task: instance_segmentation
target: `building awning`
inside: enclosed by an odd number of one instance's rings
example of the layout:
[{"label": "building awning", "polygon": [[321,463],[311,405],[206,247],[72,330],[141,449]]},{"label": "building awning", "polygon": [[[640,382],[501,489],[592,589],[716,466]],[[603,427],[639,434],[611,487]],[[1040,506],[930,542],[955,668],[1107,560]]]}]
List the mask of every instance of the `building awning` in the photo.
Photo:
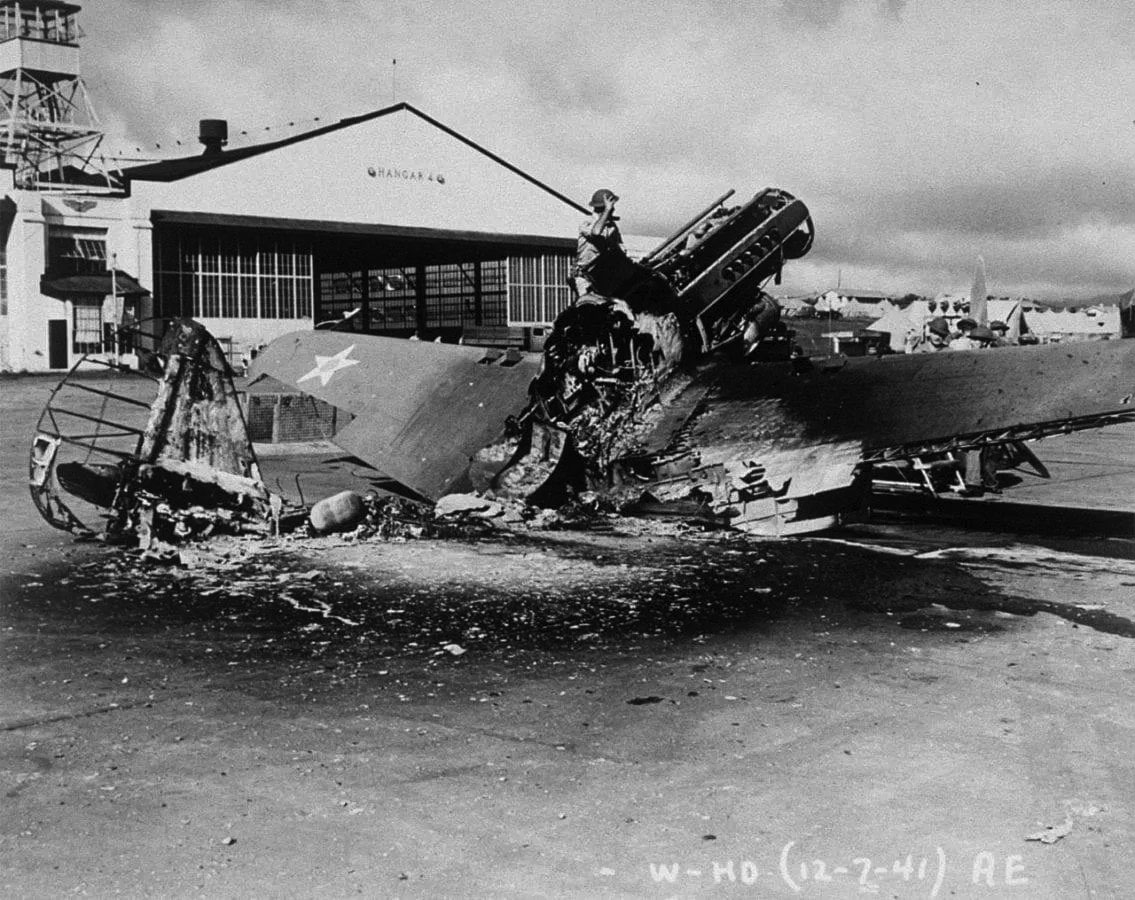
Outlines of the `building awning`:
[{"label": "building awning", "polygon": [[121,270],[116,270],[113,274],[109,271],[101,273],[64,276],[55,278],[41,277],[40,290],[44,295],[64,300],[72,299],[76,296],[105,296],[112,295],[130,297],[149,295],[149,291],[140,285],[134,277]]}]

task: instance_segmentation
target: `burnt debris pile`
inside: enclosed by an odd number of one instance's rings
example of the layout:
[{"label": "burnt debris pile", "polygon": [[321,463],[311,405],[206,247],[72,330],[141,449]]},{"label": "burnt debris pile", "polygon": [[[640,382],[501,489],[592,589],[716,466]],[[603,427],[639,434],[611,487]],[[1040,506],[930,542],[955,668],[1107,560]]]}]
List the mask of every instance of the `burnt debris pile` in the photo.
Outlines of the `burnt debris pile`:
[{"label": "burnt debris pile", "polygon": [[[151,359],[161,376],[129,372],[114,363],[100,362],[115,378],[114,391],[91,384],[87,357],[80,361],[53,393],[41,416],[30,454],[30,485],[33,502],[51,525],[77,533],[101,533],[113,541],[135,538],[145,548],[154,540],[172,542],[216,534],[268,530],[274,506],[261,477],[227,362],[216,340],[198,323],[183,319],[172,323]],[[76,407],[80,394],[101,397],[98,413],[93,415]],[[105,522],[101,530],[90,525],[90,516],[75,512],[76,500]],[[142,397],[156,382],[156,395],[148,402]]]}]

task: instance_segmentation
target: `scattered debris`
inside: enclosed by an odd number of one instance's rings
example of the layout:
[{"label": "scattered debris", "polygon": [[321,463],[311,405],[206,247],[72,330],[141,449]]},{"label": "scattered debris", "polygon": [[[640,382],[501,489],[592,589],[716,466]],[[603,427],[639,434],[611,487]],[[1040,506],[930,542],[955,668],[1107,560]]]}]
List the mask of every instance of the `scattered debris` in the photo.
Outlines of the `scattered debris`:
[{"label": "scattered debris", "polygon": [[1045,844],[1052,844],[1071,833],[1073,825],[1073,820],[1069,818],[1059,825],[1048,826],[1041,831],[1025,836],[1024,840],[1029,841],[1038,841]]},{"label": "scattered debris", "polygon": [[476,494],[451,494],[441,497],[436,504],[434,512],[437,518],[442,518],[464,514],[470,514],[484,518],[490,518],[500,515],[503,511],[502,504]]}]

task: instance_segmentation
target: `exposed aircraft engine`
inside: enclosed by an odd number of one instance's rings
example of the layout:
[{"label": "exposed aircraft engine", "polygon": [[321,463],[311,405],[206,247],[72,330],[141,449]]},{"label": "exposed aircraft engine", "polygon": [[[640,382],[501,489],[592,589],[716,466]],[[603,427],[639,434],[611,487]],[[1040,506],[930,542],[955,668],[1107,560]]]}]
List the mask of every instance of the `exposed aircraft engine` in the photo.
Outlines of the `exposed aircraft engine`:
[{"label": "exposed aircraft engine", "polygon": [[721,206],[728,194],[643,261],[654,272],[665,278],[677,293],[683,308],[693,314],[702,342],[702,351],[710,351],[743,337],[747,314],[763,295],[760,288],[772,276],[778,284],[784,261],[803,257],[813,245],[814,233],[811,218],[805,204],[786,192],[769,187],[742,206],[731,208]]}]

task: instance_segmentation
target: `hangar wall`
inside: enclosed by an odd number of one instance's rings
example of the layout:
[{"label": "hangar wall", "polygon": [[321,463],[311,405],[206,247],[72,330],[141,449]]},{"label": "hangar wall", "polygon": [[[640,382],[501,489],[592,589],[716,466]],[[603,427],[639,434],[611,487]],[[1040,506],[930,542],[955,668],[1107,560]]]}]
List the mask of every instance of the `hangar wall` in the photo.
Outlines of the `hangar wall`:
[{"label": "hangar wall", "polygon": [[391,108],[327,127],[175,181],[142,180],[145,174],[132,177],[132,193],[152,209],[223,213],[293,220],[386,225],[491,234],[572,235],[582,212],[567,199],[405,103]]},{"label": "hangar wall", "polygon": [[[152,210],[156,226],[154,300],[160,314],[192,314],[245,351],[286,331],[355,312],[349,326],[365,332],[457,340],[475,329],[547,324],[568,301],[567,272],[577,226],[586,210],[484,148],[404,103],[269,145],[151,166],[129,172],[132,194]],[[264,244],[296,247],[292,271],[303,269],[303,284],[281,278],[275,286],[265,280]],[[287,324],[286,310],[295,308],[299,319]],[[282,272],[268,259],[267,273]]]},{"label": "hangar wall", "polygon": [[[232,346],[234,361],[250,349],[288,331],[312,327],[322,314],[337,316],[363,305],[355,326],[377,333],[409,334],[424,327],[450,340],[476,326],[545,325],[567,301],[566,273],[584,208],[491,152],[405,103],[271,143],[174,159],[125,170],[123,191],[95,193],[76,186],[35,191],[15,189],[11,171],[0,169],[0,190],[9,206],[0,269],[0,355],[0,370],[49,371],[68,367],[85,351],[114,355],[110,336],[125,307],[132,317],[192,315]],[[114,265],[149,295],[114,299],[85,284],[82,292],[45,293],[45,283],[62,272],[107,272]]]}]

